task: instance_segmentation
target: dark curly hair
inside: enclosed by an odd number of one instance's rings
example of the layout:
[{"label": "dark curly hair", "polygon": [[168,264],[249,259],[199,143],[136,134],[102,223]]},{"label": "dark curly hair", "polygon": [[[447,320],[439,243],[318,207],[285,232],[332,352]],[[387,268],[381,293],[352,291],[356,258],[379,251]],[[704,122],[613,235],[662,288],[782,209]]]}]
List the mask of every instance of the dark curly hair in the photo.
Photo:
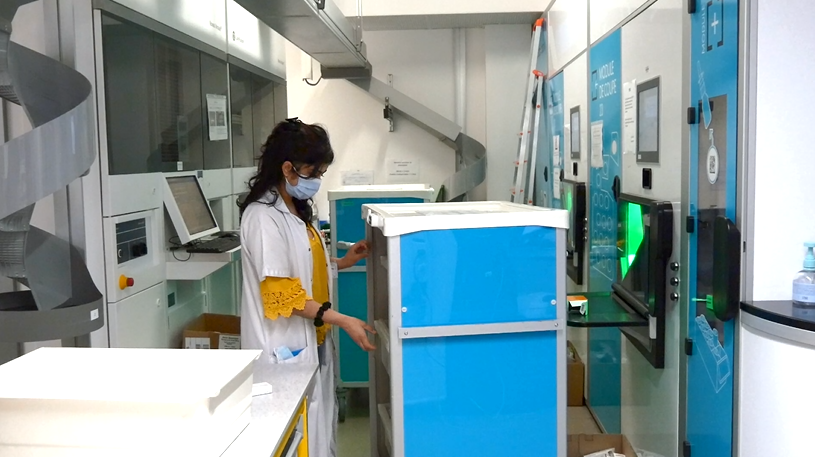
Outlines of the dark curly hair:
[{"label": "dark curly hair", "polygon": [[[314,176],[318,174],[321,167],[332,164],[335,156],[326,131],[322,126],[304,123],[296,118],[292,118],[277,124],[262,146],[258,172],[249,182],[249,194],[238,203],[241,217],[249,205],[258,201],[268,192],[273,193],[273,199],[269,206],[274,205],[279,197],[278,186],[286,180],[282,170],[283,164],[289,160],[297,169],[307,166],[314,166]],[[310,200],[301,200],[292,198],[299,217],[306,223],[310,223],[313,216],[313,211]]]}]

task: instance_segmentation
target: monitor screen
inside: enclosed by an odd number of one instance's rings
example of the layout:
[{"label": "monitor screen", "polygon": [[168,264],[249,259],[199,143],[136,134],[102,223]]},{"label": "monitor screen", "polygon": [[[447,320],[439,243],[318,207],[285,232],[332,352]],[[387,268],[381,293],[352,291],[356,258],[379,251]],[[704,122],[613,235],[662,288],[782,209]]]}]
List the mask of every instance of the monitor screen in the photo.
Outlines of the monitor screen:
[{"label": "monitor screen", "polygon": [[649,247],[650,225],[650,205],[642,204],[624,200],[620,200],[618,207],[618,237],[617,248],[618,254],[617,283],[621,285],[639,301],[645,306],[649,306]]},{"label": "monitor screen", "polygon": [[571,153],[581,153],[580,144],[580,115],[579,108],[576,108],[571,111],[570,116],[570,133]]},{"label": "monitor screen", "polygon": [[208,203],[199,184],[196,176],[182,176],[178,177],[170,177],[166,178],[173,198],[177,205],[185,226],[191,236],[210,230],[217,228],[217,224],[213,216]]},{"label": "monitor screen", "polygon": [[658,151],[658,143],[659,99],[659,87],[652,87],[639,93],[638,146],[638,150],[644,152]]}]

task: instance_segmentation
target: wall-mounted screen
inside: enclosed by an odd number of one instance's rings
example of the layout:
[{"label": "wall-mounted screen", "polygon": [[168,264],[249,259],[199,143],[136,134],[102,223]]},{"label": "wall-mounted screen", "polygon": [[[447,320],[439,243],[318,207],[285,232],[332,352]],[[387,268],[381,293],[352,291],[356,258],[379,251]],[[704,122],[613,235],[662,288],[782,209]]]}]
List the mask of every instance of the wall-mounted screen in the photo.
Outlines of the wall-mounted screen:
[{"label": "wall-mounted screen", "polygon": [[637,90],[638,101],[637,104],[637,162],[646,163],[659,163],[659,135],[660,109],[659,78],[657,78],[638,85]]},{"label": "wall-mounted screen", "polygon": [[570,148],[571,158],[574,160],[579,160],[581,155],[581,144],[580,111],[580,106],[571,108],[570,113]]}]

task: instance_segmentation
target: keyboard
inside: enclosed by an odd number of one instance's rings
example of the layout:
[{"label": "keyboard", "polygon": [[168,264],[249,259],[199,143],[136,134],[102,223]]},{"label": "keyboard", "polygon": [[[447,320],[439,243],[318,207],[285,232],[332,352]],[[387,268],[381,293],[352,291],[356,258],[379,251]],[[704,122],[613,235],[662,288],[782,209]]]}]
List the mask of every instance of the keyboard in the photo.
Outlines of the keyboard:
[{"label": "keyboard", "polygon": [[228,252],[240,247],[240,239],[237,237],[224,237],[222,238],[216,238],[191,246],[185,250],[189,253],[198,253],[215,254]]}]

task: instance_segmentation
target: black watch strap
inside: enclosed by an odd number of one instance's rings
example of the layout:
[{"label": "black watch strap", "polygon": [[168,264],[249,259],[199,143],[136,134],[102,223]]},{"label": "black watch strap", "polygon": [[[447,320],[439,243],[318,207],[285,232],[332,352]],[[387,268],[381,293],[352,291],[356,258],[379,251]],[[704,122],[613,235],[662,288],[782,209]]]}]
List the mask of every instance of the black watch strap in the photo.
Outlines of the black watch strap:
[{"label": "black watch strap", "polygon": [[324,324],[323,317],[325,312],[332,307],[331,302],[324,302],[321,306],[317,312],[315,317],[314,322],[315,327],[322,327]]}]

